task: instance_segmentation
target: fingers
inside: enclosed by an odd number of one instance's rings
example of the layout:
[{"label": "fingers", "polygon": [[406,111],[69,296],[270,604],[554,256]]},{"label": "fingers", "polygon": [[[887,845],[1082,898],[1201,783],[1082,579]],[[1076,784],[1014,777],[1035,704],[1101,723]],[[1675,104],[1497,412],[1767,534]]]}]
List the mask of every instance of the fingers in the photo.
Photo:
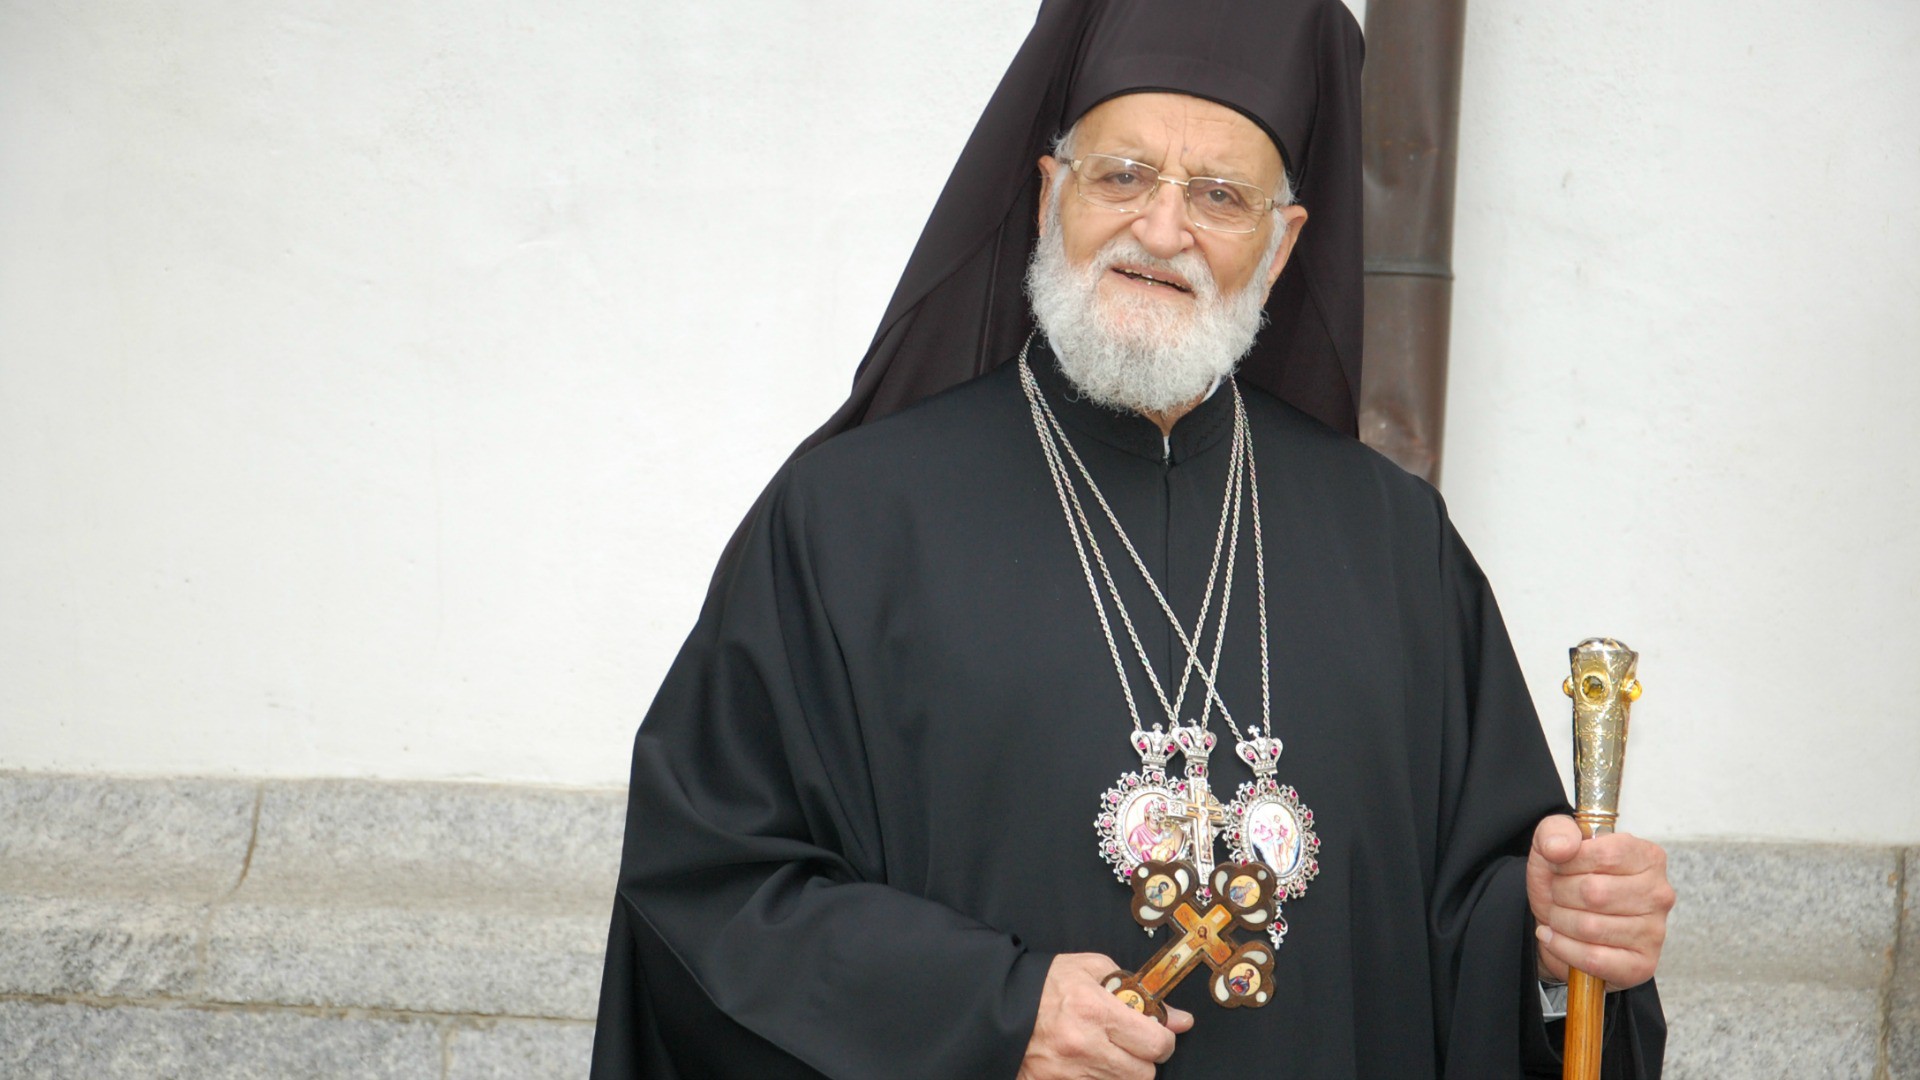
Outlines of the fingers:
[{"label": "fingers", "polygon": [[1556,907],[1550,914],[1546,924],[1556,937],[1569,938],[1585,944],[1644,951],[1661,947],[1664,943],[1665,930],[1664,921],[1643,916],[1616,916]]},{"label": "fingers", "polygon": [[1193,1014],[1185,1010],[1167,1005],[1167,1028],[1176,1035],[1185,1033],[1192,1028],[1194,1021]]},{"label": "fingers", "polygon": [[[1591,872],[1567,875],[1557,872],[1547,884],[1547,893],[1553,907],[1607,915],[1634,916],[1664,914],[1674,906],[1675,892],[1662,871],[1649,870],[1628,876]],[[1552,912],[1536,912],[1536,917],[1547,916],[1541,921],[1552,922]]]},{"label": "fingers", "polygon": [[1564,983],[1569,981],[1569,970],[1566,964],[1545,947],[1545,941],[1540,939],[1536,927],[1536,969],[1538,977],[1543,981]]},{"label": "fingers", "polygon": [[1536,828],[1532,846],[1534,853],[1553,865],[1563,863],[1578,855],[1582,841],[1581,829],[1571,816],[1563,815],[1553,815],[1542,820]]},{"label": "fingers", "polygon": [[1097,954],[1068,954],[1053,958],[1034,1031],[1022,1068],[1022,1075],[1030,1080],[1059,1080],[1092,1077],[1102,1080],[1152,1080],[1155,1065],[1167,1061],[1175,1048],[1175,1014],[1184,1019],[1180,1031],[1191,1025],[1192,1017],[1179,1010],[1170,1010],[1168,1027],[1128,1008],[1104,988],[1102,980],[1117,969],[1111,958]]},{"label": "fingers", "polygon": [[[1098,987],[1104,1000],[1098,1012],[1087,1017],[1105,1029],[1107,1040],[1131,1058],[1144,1062],[1164,1063],[1171,1057],[1176,1045],[1175,1035],[1190,1029],[1195,1021],[1190,1012],[1166,1005],[1167,1021],[1165,1025],[1127,1007],[1102,987]],[[1097,982],[1116,969],[1116,964],[1100,954],[1084,954],[1087,958],[1084,967]]]},{"label": "fingers", "polygon": [[1616,988],[1631,988],[1645,982],[1653,976],[1658,958],[1634,950],[1584,942],[1554,933],[1550,927],[1542,926],[1536,932],[1540,949],[1567,965],[1604,980],[1610,986]]},{"label": "fingers", "polygon": [[1117,1012],[1105,1018],[1107,1038],[1125,1054],[1144,1062],[1163,1063],[1171,1057],[1175,1047],[1175,1034],[1170,1028],[1131,1010],[1117,1000],[1108,996]]},{"label": "fingers", "polygon": [[[1633,875],[1665,868],[1665,853],[1657,844],[1629,834],[1617,833],[1585,840],[1567,857],[1560,859],[1548,858],[1555,863],[1555,872],[1561,874],[1593,873],[1615,875]],[[1536,847],[1540,839],[1536,831]]]},{"label": "fingers", "polygon": [[1652,977],[1664,944],[1667,916],[1677,897],[1666,875],[1666,857],[1659,845],[1624,833],[1568,842],[1578,831],[1570,818],[1545,819],[1536,829],[1532,854],[1527,866],[1527,900],[1538,926],[1540,968],[1549,975],[1562,975],[1566,966],[1576,967],[1619,987],[1633,987]]}]

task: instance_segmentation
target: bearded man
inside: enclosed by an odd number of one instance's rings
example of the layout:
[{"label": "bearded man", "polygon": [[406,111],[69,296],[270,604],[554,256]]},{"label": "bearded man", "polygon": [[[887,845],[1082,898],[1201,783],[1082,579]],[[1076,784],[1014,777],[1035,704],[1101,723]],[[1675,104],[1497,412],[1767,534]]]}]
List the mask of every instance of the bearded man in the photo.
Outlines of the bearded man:
[{"label": "bearded man", "polygon": [[[775,477],[722,560],[707,605],[636,738],[627,834],[594,1056],[594,1077],[1209,1077],[1253,1073],[1322,1078],[1558,1075],[1548,989],[1573,964],[1609,980],[1609,1071],[1657,1077],[1665,1030],[1651,982],[1672,897],[1658,847],[1628,836],[1579,840],[1489,588],[1432,490],[1352,439],[1359,328],[1358,28],[1339,0],[1220,0],[1205,4],[1050,0],[961,157],[842,411]],[[1220,986],[1263,996],[1226,1011],[1201,977],[1173,989],[1164,1025],[1125,1006],[1102,979],[1149,957],[1126,881],[1166,866],[1129,838],[1179,830],[1184,862],[1256,865],[1285,902],[1265,933],[1235,932],[1270,955],[1271,969],[1222,971]]]}]

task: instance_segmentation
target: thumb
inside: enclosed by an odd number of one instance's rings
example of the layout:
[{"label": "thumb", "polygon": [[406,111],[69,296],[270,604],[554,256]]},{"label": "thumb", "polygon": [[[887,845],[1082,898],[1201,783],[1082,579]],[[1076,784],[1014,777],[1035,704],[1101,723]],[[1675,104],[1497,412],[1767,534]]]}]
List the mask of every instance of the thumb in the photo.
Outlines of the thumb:
[{"label": "thumb", "polygon": [[1533,851],[1550,864],[1564,864],[1578,855],[1583,837],[1579,827],[1572,817],[1565,815],[1553,815],[1542,820],[1535,830],[1533,841]]},{"label": "thumb", "polygon": [[1170,1005],[1166,1007],[1166,1027],[1175,1034],[1182,1034],[1191,1029],[1194,1023],[1194,1015],[1190,1012]]}]

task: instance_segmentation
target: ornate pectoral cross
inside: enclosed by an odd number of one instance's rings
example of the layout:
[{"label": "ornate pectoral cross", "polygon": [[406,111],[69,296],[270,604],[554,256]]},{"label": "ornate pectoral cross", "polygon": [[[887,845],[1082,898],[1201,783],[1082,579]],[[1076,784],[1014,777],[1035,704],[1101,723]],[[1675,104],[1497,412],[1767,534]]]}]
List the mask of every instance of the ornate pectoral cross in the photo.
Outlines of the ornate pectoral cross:
[{"label": "ornate pectoral cross", "polygon": [[[1115,971],[1102,984],[1132,1009],[1165,1022],[1164,996],[1203,962],[1213,971],[1209,995],[1224,1008],[1259,1007],[1271,1001],[1274,952],[1262,937],[1236,944],[1230,930],[1263,931],[1276,917],[1275,876],[1264,863],[1231,863],[1217,867],[1204,879],[1190,862],[1142,862],[1131,875],[1135,920],[1150,930],[1172,922],[1182,933],[1159,950],[1138,973]],[[1202,909],[1197,896],[1203,881],[1211,888],[1212,902]]]},{"label": "ornate pectoral cross", "polygon": [[1186,796],[1168,816],[1190,823],[1188,830],[1191,840],[1188,852],[1198,871],[1201,882],[1208,880],[1214,868],[1214,843],[1217,829],[1226,823],[1225,809],[1212,794],[1208,776],[1210,754],[1216,743],[1216,737],[1207,729],[1194,725],[1186,725],[1174,729],[1170,736],[1182,752],[1188,784]]},{"label": "ornate pectoral cross", "polygon": [[1206,787],[1189,784],[1188,797],[1177,804],[1177,810],[1165,816],[1183,823],[1191,838],[1190,852],[1202,880],[1206,880],[1214,868],[1214,843],[1217,829],[1225,824],[1226,816],[1224,808]]}]

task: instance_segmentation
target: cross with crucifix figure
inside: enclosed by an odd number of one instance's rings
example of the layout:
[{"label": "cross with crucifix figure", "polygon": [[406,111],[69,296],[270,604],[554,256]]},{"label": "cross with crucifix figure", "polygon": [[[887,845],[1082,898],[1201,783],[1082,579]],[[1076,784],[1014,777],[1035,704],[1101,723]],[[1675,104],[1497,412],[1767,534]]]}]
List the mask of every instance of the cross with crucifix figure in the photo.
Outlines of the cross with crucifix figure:
[{"label": "cross with crucifix figure", "polygon": [[1274,952],[1262,936],[1241,944],[1230,937],[1230,930],[1263,931],[1278,917],[1274,872],[1263,863],[1230,863],[1214,868],[1207,880],[1213,901],[1202,911],[1198,897],[1202,878],[1191,863],[1150,861],[1139,864],[1131,874],[1134,918],[1150,931],[1171,923],[1179,932],[1136,973],[1117,971],[1103,979],[1103,986],[1134,1010],[1165,1022],[1164,995],[1203,962],[1213,971],[1209,995],[1224,1008],[1259,1007],[1271,1001]]},{"label": "cross with crucifix figure", "polygon": [[1167,816],[1183,822],[1191,840],[1189,854],[1197,868],[1201,880],[1207,880],[1214,868],[1214,842],[1217,829],[1226,823],[1225,807],[1212,795],[1208,778],[1209,758],[1217,737],[1206,728],[1195,725],[1182,725],[1171,732],[1173,740],[1181,749],[1188,781],[1187,794]]},{"label": "cross with crucifix figure", "polygon": [[1226,810],[1205,786],[1189,784],[1187,797],[1176,802],[1174,807],[1162,815],[1167,819],[1178,822],[1191,838],[1189,852],[1203,880],[1214,870],[1214,843],[1217,829],[1225,824]]}]

